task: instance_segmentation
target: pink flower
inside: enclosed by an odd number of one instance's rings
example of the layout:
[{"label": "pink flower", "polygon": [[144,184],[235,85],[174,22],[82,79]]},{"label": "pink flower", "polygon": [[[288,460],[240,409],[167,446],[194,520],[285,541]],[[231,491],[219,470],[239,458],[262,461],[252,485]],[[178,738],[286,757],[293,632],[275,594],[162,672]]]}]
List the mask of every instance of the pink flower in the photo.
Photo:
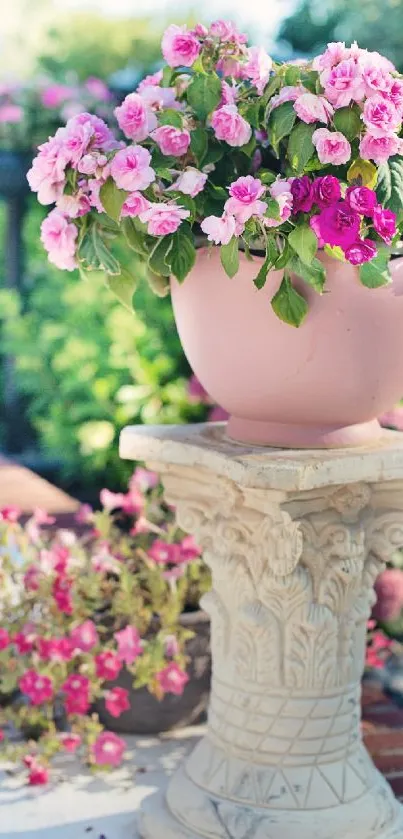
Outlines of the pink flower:
[{"label": "pink flower", "polygon": [[100,190],[103,184],[103,181],[92,178],[87,183],[88,190],[91,206],[97,210],[97,212],[102,213],[104,212],[104,208],[100,199]]},{"label": "pink flower", "polygon": [[3,730],[1,728],[0,731],[0,743],[4,742],[5,738],[5,734]]},{"label": "pink flower", "polygon": [[107,102],[111,99],[111,95],[110,91],[108,87],[103,80],[97,77],[91,76],[86,79],[84,85],[85,87],[91,95],[96,99],[103,102]]},{"label": "pink flower", "polygon": [[208,29],[202,24],[201,23],[197,23],[195,27],[193,28],[192,33],[197,37],[201,38],[205,38],[206,37],[208,33]]},{"label": "pink flower", "polygon": [[49,652],[49,657],[51,661],[67,662],[72,659],[74,650],[70,639],[66,637],[58,638],[52,640],[51,646]]},{"label": "pink flower", "polygon": [[274,96],[269,100],[268,109],[269,114],[273,109],[286,102],[291,101],[295,101],[305,92],[305,88],[301,86],[284,86],[277,95]]},{"label": "pink flower", "polygon": [[293,206],[293,197],[289,181],[284,179],[277,179],[269,188],[269,192],[272,198],[276,200],[279,206],[279,210],[280,220],[264,218],[264,223],[266,227],[274,227],[278,226],[289,218],[292,212]]},{"label": "pink flower", "polygon": [[328,123],[334,112],[333,106],[327,101],[325,97],[306,92],[299,96],[294,103],[294,109],[298,117],[305,123],[312,123],[317,122]]},{"label": "pink flower", "polygon": [[247,49],[248,60],[244,66],[244,71],[246,75],[251,81],[256,88],[259,95],[262,95],[265,87],[269,79],[273,63],[271,58],[262,47],[253,46]]},{"label": "pink flower", "polygon": [[19,681],[19,687],[22,693],[28,696],[32,705],[39,705],[52,699],[53,697],[53,685],[52,680],[48,677],[40,674],[34,670],[27,670]]},{"label": "pink flower", "polygon": [[251,126],[247,122],[239,113],[235,105],[225,105],[213,112],[211,119],[211,124],[217,139],[225,141],[229,145],[233,147],[242,146],[249,142],[252,132]]},{"label": "pink flower", "polygon": [[173,203],[164,204],[152,203],[147,211],[140,215],[140,220],[147,224],[147,230],[150,235],[157,236],[161,236],[173,233],[177,230],[183,219],[189,218],[190,212]]},{"label": "pink flower", "polygon": [[232,105],[236,104],[238,94],[238,90],[236,86],[232,84],[228,84],[225,80],[222,80],[221,85],[221,99],[219,105],[219,107],[230,104]]},{"label": "pink flower", "polygon": [[96,674],[98,678],[110,681],[116,679],[120,672],[122,667],[122,663],[114,652],[110,650],[107,650],[95,656]]},{"label": "pink flower", "polygon": [[330,68],[336,65],[349,56],[349,51],[346,47],[344,42],[333,42],[328,44],[325,52],[314,59],[312,64],[313,68],[318,71]]},{"label": "pink flower", "polygon": [[53,209],[41,224],[41,241],[48,254],[49,261],[61,269],[71,271],[75,269],[77,264],[75,259],[76,243],[78,232],[77,228],[74,224],[69,222],[64,215],[57,209]]},{"label": "pink flower", "polygon": [[373,221],[375,229],[380,237],[384,240],[386,244],[390,245],[397,231],[396,222],[396,216],[394,212],[379,205],[374,208],[373,215]]},{"label": "pink flower", "polygon": [[85,693],[77,695],[73,693],[68,693],[64,700],[64,705],[67,715],[86,715],[90,707],[90,702],[89,695]]},{"label": "pink flower", "polygon": [[74,673],[69,675],[63,684],[62,689],[65,693],[70,694],[88,694],[90,685],[89,680],[85,675]]},{"label": "pink flower", "polygon": [[39,568],[32,564],[27,570],[24,575],[23,580],[24,586],[26,590],[31,592],[36,591],[39,589],[41,573]]},{"label": "pink flower", "polygon": [[47,108],[57,108],[68,99],[74,97],[76,92],[74,87],[62,84],[54,83],[45,87],[41,93],[41,101],[43,106]]},{"label": "pink flower", "polygon": [[163,670],[156,674],[156,679],[164,692],[165,693],[171,693],[177,695],[182,695],[185,686],[189,680],[189,676],[174,662],[170,662]]},{"label": "pink flower", "polygon": [[401,118],[392,102],[389,101],[379,94],[375,94],[365,102],[362,118],[365,124],[373,137],[383,137],[394,133],[401,122]]},{"label": "pink flower", "polygon": [[148,150],[138,145],[132,145],[117,152],[111,163],[111,175],[115,182],[118,188],[132,192],[146,189],[155,179],[155,171],[150,167],[151,156]]},{"label": "pink flower", "polygon": [[368,238],[363,240],[360,239],[345,250],[345,257],[352,265],[359,265],[371,260],[377,256],[377,249],[375,243]]},{"label": "pink flower", "polygon": [[176,110],[181,110],[181,103],[176,100],[176,89],[171,87],[167,88],[151,85],[143,88],[141,92],[141,97],[146,106],[153,111],[161,111],[168,108]]},{"label": "pink flower", "polygon": [[77,168],[80,173],[90,175],[95,175],[98,177],[102,177],[103,169],[106,165],[108,160],[107,156],[95,151],[84,155],[78,163]]},{"label": "pink flower", "polygon": [[141,81],[137,88],[137,93],[141,93],[146,88],[150,86],[156,86],[160,84],[162,80],[163,76],[163,72],[164,71],[160,70],[155,73],[147,76]]},{"label": "pink flower", "polygon": [[345,250],[356,242],[360,225],[360,219],[359,214],[352,210],[346,201],[340,201],[335,204],[323,210],[317,217],[317,222],[320,234],[325,243],[331,246],[339,246]]},{"label": "pink flower", "polygon": [[16,124],[22,122],[24,117],[24,113],[23,108],[18,105],[12,103],[8,103],[0,106],[0,123],[5,123]]},{"label": "pink flower", "polygon": [[75,514],[75,521],[79,524],[88,524],[92,523],[93,519],[93,509],[90,504],[85,503],[81,504],[78,510]]},{"label": "pink flower", "polygon": [[180,554],[181,560],[186,562],[191,561],[198,558],[202,555],[202,550],[196,543],[195,538],[191,535],[186,535],[182,540],[179,545],[180,549]]},{"label": "pink flower", "polygon": [[240,177],[230,185],[229,189],[230,197],[225,204],[225,212],[229,215],[233,215],[239,222],[244,223],[254,215],[262,215],[268,207],[263,201],[259,200],[260,196],[266,191],[260,180],[249,175],[244,177]]},{"label": "pink flower", "polygon": [[52,592],[54,598],[59,610],[67,615],[71,615],[73,612],[73,602],[71,592],[72,580],[63,574],[59,574],[53,583]]},{"label": "pink flower", "polygon": [[60,734],[60,739],[63,746],[64,750],[70,753],[74,753],[81,744],[82,740],[81,736],[72,732],[68,732]]},{"label": "pink flower", "polygon": [[165,31],[162,40],[161,46],[163,55],[165,60],[170,67],[177,67],[184,66],[188,67],[192,66],[199,54],[201,49],[199,41],[192,32],[188,30],[186,26],[178,26],[172,23]]},{"label": "pink flower", "polygon": [[28,782],[30,786],[44,785],[48,783],[49,779],[49,772],[47,768],[33,761],[30,770],[28,778]]},{"label": "pink flower", "polygon": [[189,147],[190,143],[190,136],[189,132],[169,125],[163,125],[154,130],[151,136],[155,141],[164,155],[171,155],[179,157],[184,155]]},{"label": "pink flower", "polygon": [[210,216],[206,217],[201,223],[201,228],[204,233],[206,233],[208,240],[214,242],[216,245],[221,244],[228,244],[235,233],[236,229],[236,221],[234,216],[224,213],[223,217]]},{"label": "pink flower", "polygon": [[116,687],[108,691],[105,698],[105,706],[107,710],[113,717],[118,718],[125,711],[130,710],[130,703],[128,697],[129,695],[127,689]]},{"label": "pink flower", "polygon": [[24,627],[22,631],[15,634],[12,639],[13,643],[15,646],[19,655],[25,655],[31,652],[34,646],[36,640],[36,636],[28,627]]},{"label": "pink flower", "polygon": [[163,540],[156,539],[148,550],[149,557],[155,562],[160,564],[177,563],[179,558],[179,549],[178,545],[161,541]]},{"label": "pink flower", "polygon": [[91,209],[91,203],[89,197],[84,193],[79,191],[79,192],[73,195],[63,194],[57,201],[57,210],[63,215],[71,219],[80,217],[88,213]]},{"label": "pink flower", "polygon": [[130,194],[125,201],[122,207],[121,213],[121,217],[136,217],[147,210],[150,206],[150,202],[138,191]]},{"label": "pink flower", "polygon": [[81,159],[87,152],[94,141],[95,131],[90,121],[80,122],[76,117],[68,121],[65,129],[62,129],[63,133],[63,141],[64,151],[70,164],[76,169]]},{"label": "pink flower", "polygon": [[99,637],[94,623],[90,620],[86,620],[86,621],[72,630],[70,636],[73,647],[84,652],[89,652],[95,645],[99,643]]},{"label": "pink flower", "polygon": [[388,568],[381,573],[378,577],[375,584],[375,591],[377,596],[377,600],[373,610],[373,616],[380,621],[387,621],[396,620],[400,616],[403,605],[403,574],[402,570],[395,568]]},{"label": "pink flower", "polygon": [[392,79],[392,83],[388,91],[382,94],[393,103],[400,114],[402,114],[403,110],[403,79]]},{"label": "pink flower", "polygon": [[295,213],[300,212],[308,212],[311,210],[314,199],[313,187],[311,179],[307,174],[302,177],[297,177],[292,179],[291,184],[291,191],[293,198],[293,210]]},{"label": "pink flower", "polygon": [[351,186],[347,189],[346,196],[346,201],[353,210],[364,216],[372,217],[377,200],[376,193],[372,190],[366,187]]},{"label": "pink flower", "polygon": [[63,684],[61,688],[65,695],[64,703],[67,714],[78,714],[82,715],[86,714],[90,706],[90,684],[89,679],[81,674],[74,673],[69,675]]},{"label": "pink flower", "polygon": [[317,178],[314,180],[313,185],[314,203],[322,209],[335,203],[341,199],[341,192],[340,183],[337,178],[331,175],[326,175]]},{"label": "pink flower", "polygon": [[203,190],[207,180],[208,175],[201,172],[193,167],[187,167],[179,176],[173,184],[169,187],[167,191],[172,190],[181,192],[192,197],[194,197]]},{"label": "pink flower", "polygon": [[241,79],[245,78],[244,65],[240,63],[237,59],[231,56],[222,56],[217,62],[216,67],[217,71],[224,77],[229,77],[233,79]]},{"label": "pink flower", "polygon": [[0,520],[10,523],[16,523],[22,514],[22,510],[18,507],[14,505],[9,505],[0,509]]},{"label": "pink flower", "polygon": [[126,747],[125,742],[115,734],[110,732],[104,731],[97,738],[92,748],[92,752],[96,765],[119,766],[122,761],[124,752]]},{"label": "pink flower", "polygon": [[151,109],[147,107],[141,95],[137,93],[130,93],[124,100],[122,104],[115,109],[114,113],[120,128],[126,137],[136,142],[140,142],[146,139],[153,130],[157,128],[158,123],[155,115]]},{"label": "pink flower", "polygon": [[3,628],[0,628],[0,651],[5,649],[10,645],[11,641],[10,635],[9,634],[7,630]]},{"label": "pink flower", "polygon": [[365,95],[365,85],[363,81],[361,72],[355,61],[351,58],[342,61],[330,69],[324,69],[320,76],[320,80],[323,87],[326,98],[337,108],[348,106],[351,101],[361,101]]},{"label": "pink flower", "polygon": [[377,93],[379,93],[387,95],[392,86],[393,78],[390,73],[370,60],[364,60],[361,62],[362,72],[362,77],[365,84],[366,91],[366,95],[370,97]]},{"label": "pink flower", "polygon": [[177,639],[175,635],[171,634],[166,636],[164,640],[164,651],[166,656],[171,657],[176,656],[179,652],[179,644]]},{"label": "pink flower", "polygon": [[316,148],[319,159],[321,163],[325,164],[329,163],[335,165],[341,165],[346,163],[350,160],[351,152],[350,144],[341,132],[332,132],[325,128],[319,128],[312,134],[312,141]]},{"label": "pink flower", "polygon": [[47,142],[38,147],[38,153],[34,160],[31,168],[27,174],[27,180],[32,191],[37,193],[39,203],[46,205],[54,203],[57,199],[61,197],[65,183],[65,170],[68,162],[68,158],[61,136],[52,138]]},{"label": "pink flower", "polygon": [[[74,116],[69,119],[66,126],[67,132],[74,131],[75,126],[80,125],[85,125],[91,128],[92,135],[91,150],[97,149],[104,152],[114,150],[120,145],[104,120],[97,116],[86,112],[82,112]],[[62,131],[66,129],[59,129],[56,136]]]},{"label": "pink flower", "polygon": [[361,140],[360,145],[360,155],[363,159],[372,160],[376,163],[380,164],[396,154],[400,153],[402,142],[397,135],[393,134],[381,137],[377,137],[367,132]]},{"label": "pink flower", "polygon": [[370,645],[367,645],[366,650],[366,657],[365,662],[367,667],[384,668],[385,664],[385,660],[387,657],[387,652],[390,648],[392,643],[391,639],[387,638],[381,631],[377,631],[372,637]]},{"label": "pink flower", "polygon": [[117,654],[120,661],[130,664],[140,656],[142,652],[142,646],[140,637],[136,627],[128,625],[125,629],[118,631],[114,635],[118,645],[118,650]]},{"label": "pink flower", "polygon": [[158,486],[159,482],[159,477],[157,473],[144,468],[140,466],[137,466],[129,483],[129,490],[136,488],[141,492],[146,492]]},{"label": "pink flower", "polygon": [[115,493],[105,488],[100,491],[100,501],[102,505],[105,510],[110,511],[117,509],[122,508],[126,496],[122,493]]},{"label": "pink flower", "polygon": [[246,36],[239,32],[234,22],[219,19],[211,23],[208,33],[212,37],[216,38],[225,43],[227,42],[242,43],[246,42]]}]

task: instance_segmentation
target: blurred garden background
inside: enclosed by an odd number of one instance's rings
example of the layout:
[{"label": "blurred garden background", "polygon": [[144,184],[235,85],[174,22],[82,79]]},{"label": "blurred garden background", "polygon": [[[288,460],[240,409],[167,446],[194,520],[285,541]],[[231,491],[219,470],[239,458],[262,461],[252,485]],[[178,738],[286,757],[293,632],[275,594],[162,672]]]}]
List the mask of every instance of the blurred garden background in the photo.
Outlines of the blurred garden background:
[{"label": "blurred garden background", "polygon": [[[18,153],[22,170],[36,145],[76,109],[97,105],[100,114],[111,109],[147,74],[158,69],[160,35],[169,22],[192,22],[200,19],[200,8],[187,1],[150,0],[146,6],[135,0],[16,0],[3,12],[0,39],[0,321],[0,450],[55,482],[83,501],[94,499],[103,485],[117,491],[126,485],[130,468],[118,458],[118,435],[126,423],[171,423],[204,420],[212,409],[188,385],[191,374],[177,338],[169,298],[158,301],[143,282],[137,286],[134,315],[122,307],[104,286],[102,276],[94,275],[91,283],[83,282],[76,272],[61,272],[49,265],[39,240],[39,228],[45,213],[11,167],[9,152]],[[205,0],[202,11],[204,23],[216,17],[233,18],[255,43],[262,43],[276,59],[299,59],[321,51],[329,40],[358,40],[361,46],[382,51],[403,71],[403,0],[357,0],[272,0],[268,4]],[[23,248],[17,237],[21,223]]]}]

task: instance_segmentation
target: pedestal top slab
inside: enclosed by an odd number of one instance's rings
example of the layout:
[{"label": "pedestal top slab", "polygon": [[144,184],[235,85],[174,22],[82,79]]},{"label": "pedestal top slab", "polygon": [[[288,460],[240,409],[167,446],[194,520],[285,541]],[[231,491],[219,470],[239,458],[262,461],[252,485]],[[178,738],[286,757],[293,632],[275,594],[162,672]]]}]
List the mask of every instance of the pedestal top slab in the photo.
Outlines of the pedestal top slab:
[{"label": "pedestal top slab", "polygon": [[292,492],[308,491],[327,486],[360,482],[403,480],[403,433],[385,430],[383,438],[372,445],[348,449],[304,450],[276,449],[239,444],[226,437],[226,423],[205,423],[188,425],[129,426],[122,431],[120,441],[120,454],[123,459],[136,460],[192,467],[202,467],[217,475],[226,477],[245,487],[264,488]]}]

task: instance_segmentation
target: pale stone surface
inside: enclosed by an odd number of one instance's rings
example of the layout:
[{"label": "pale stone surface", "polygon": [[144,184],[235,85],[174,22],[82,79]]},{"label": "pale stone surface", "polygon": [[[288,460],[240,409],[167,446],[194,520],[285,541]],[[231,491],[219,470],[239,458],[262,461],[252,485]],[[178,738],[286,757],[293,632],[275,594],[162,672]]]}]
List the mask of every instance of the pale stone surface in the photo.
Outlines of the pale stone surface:
[{"label": "pale stone surface", "polygon": [[374,599],[373,582],[385,562],[403,542],[403,444],[400,435],[389,434],[375,447],[351,450],[303,452],[249,448],[226,441],[224,425],[127,429],[122,433],[121,456],[145,460],[162,475],[167,501],[175,505],[179,526],[197,537],[213,575],[213,588],[203,601],[212,618],[213,685],[207,735],[170,781],[166,794],[146,803],[141,828],[144,839],[384,839],[403,839],[403,811],[383,777],[378,773],[362,743],[360,731],[360,681],[364,664],[366,625]]}]

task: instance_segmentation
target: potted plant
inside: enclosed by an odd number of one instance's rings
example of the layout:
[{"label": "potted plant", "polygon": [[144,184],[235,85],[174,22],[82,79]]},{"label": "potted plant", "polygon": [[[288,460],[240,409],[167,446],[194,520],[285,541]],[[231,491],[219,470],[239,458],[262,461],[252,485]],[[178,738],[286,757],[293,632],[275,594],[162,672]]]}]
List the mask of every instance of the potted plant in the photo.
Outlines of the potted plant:
[{"label": "potted plant", "polygon": [[[192,538],[184,536],[174,525],[172,511],[164,505],[156,474],[137,468],[126,494],[101,491],[102,510],[95,512],[85,506],[78,513],[81,533],[57,529],[53,520],[38,510],[26,523],[19,521],[19,511],[11,507],[0,510],[0,727],[0,739],[8,757],[19,760],[32,752],[36,765],[46,769],[46,761],[60,750],[79,747],[86,760],[93,764],[109,762],[101,747],[106,737],[104,725],[122,757],[124,745],[114,732],[153,733],[194,722],[206,711],[210,684],[209,621],[198,605],[201,596],[210,586],[209,573]],[[12,722],[25,735],[38,741],[33,745],[7,743],[6,724]]]},{"label": "potted plant", "polygon": [[166,68],[143,81],[114,112],[126,140],[123,145],[106,126],[89,114],[76,117],[41,149],[27,177],[41,204],[57,204],[42,225],[42,240],[52,262],[65,270],[79,269],[83,275],[102,268],[111,288],[130,306],[136,278],[131,270],[131,253],[136,252],[148,264],[150,281],[159,295],[171,289],[178,332],[191,365],[207,392],[229,413],[228,435],[242,442],[292,446],[331,446],[360,444],[377,439],[382,432],[376,419],[400,398],[403,369],[403,265],[401,259],[391,260],[403,224],[402,151],[403,79],[388,59],[357,47],[334,43],[308,64],[276,64],[261,47],[250,46],[231,23],[216,20],[209,28],[169,25],[161,42]]}]

